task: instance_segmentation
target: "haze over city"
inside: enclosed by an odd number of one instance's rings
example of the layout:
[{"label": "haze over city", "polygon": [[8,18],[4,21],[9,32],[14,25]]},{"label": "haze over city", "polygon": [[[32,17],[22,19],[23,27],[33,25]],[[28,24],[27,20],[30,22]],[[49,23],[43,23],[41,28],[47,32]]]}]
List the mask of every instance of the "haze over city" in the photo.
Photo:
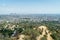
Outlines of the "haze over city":
[{"label": "haze over city", "polygon": [[12,13],[23,14],[42,14],[40,13],[47,14],[45,13],[50,14],[48,13],[54,14],[58,13],[59,15],[60,11],[60,0],[0,0],[0,14],[8,14]]}]

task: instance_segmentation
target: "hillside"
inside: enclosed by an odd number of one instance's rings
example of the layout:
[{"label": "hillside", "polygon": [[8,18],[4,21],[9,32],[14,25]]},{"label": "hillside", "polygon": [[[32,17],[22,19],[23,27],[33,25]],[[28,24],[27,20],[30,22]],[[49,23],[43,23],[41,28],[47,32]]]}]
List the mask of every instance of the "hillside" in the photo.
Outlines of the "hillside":
[{"label": "hillside", "polygon": [[8,22],[9,23],[5,22],[0,24],[0,40],[60,40],[60,23],[57,21],[47,21],[37,22],[33,22],[25,21],[27,22],[23,21],[25,22],[16,23],[12,23]]}]

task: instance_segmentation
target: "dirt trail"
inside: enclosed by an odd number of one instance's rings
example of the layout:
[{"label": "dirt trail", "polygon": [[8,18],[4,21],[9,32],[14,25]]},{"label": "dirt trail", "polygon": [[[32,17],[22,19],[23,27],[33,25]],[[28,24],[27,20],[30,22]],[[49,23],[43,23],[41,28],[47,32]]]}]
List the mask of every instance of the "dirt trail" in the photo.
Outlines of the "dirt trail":
[{"label": "dirt trail", "polygon": [[19,35],[19,39],[17,40],[24,40],[25,35]]},{"label": "dirt trail", "polygon": [[39,35],[37,38],[37,40],[41,40],[42,36],[43,38],[45,34],[47,36],[47,40],[52,40],[54,39],[50,36],[51,34],[46,26],[41,26],[37,28],[41,30],[39,31],[42,31],[42,35]]},{"label": "dirt trail", "polygon": [[53,39],[50,35],[49,33],[47,36],[47,40],[53,40]]}]

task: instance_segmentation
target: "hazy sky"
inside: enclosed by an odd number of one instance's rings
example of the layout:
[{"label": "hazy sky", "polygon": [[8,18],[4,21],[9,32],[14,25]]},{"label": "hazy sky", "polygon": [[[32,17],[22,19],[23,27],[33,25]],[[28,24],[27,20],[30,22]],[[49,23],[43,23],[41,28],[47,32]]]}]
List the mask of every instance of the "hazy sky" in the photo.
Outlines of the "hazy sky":
[{"label": "hazy sky", "polygon": [[36,13],[60,13],[60,0],[0,0],[0,14],[4,14],[15,13],[21,13],[19,14],[24,13],[24,14],[27,13],[25,14],[29,13],[33,13],[31,14]]}]

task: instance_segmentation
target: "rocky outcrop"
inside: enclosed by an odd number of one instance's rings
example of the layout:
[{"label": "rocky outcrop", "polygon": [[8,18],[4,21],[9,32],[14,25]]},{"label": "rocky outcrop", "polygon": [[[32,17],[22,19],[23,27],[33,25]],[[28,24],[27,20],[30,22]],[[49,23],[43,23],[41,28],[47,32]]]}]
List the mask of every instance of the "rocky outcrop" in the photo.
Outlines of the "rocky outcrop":
[{"label": "rocky outcrop", "polygon": [[39,30],[43,33],[35,38],[38,40],[42,40],[40,39],[46,35],[47,37],[46,36],[47,40],[52,40],[54,39],[50,36],[51,34],[51,33],[46,26],[42,26],[38,27],[38,29]]}]

